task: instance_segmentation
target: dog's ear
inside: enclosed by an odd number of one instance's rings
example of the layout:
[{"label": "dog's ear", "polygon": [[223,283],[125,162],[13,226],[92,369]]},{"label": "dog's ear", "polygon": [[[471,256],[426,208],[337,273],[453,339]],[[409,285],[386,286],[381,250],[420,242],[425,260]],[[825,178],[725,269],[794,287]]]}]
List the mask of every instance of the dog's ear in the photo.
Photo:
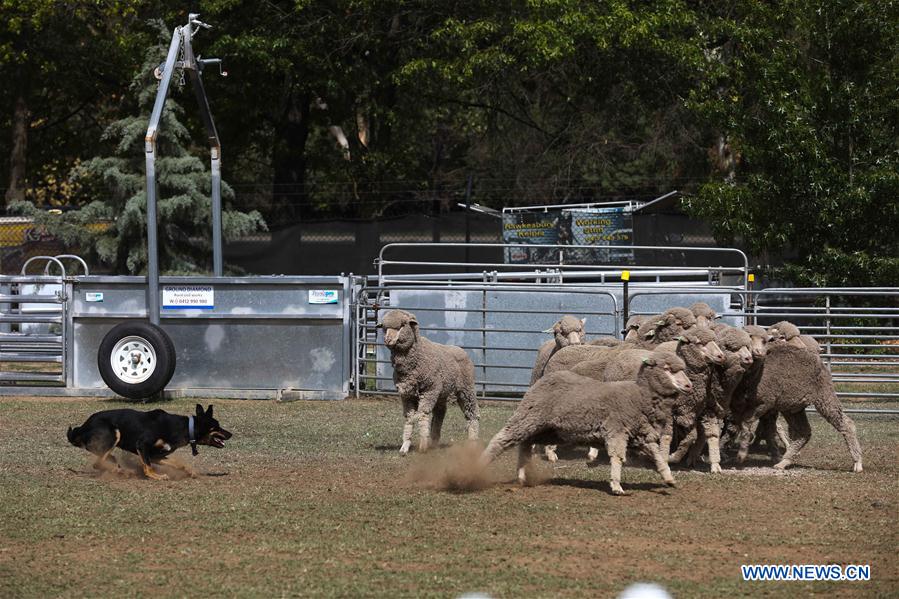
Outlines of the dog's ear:
[{"label": "dog's ear", "polygon": [[211,418],[213,417],[213,406],[211,405],[209,405],[206,411],[206,415]]},{"label": "dog's ear", "polygon": [[200,404],[196,404],[196,408],[195,410],[197,418],[201,417],[204,415],[204,411],[202,405]]}]

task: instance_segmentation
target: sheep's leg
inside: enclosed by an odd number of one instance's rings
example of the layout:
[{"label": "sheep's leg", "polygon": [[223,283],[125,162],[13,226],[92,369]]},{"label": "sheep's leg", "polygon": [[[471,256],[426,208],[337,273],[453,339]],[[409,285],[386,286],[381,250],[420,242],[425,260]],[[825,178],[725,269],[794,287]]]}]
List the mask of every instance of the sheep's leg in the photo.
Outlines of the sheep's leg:
[{"label": "sheep's leg", "polygon": [[[775,421],[775,428],[776,432],[774,438],[774,442],[779,451],[782,452],[786,450],[790,443],[788,432],[788,428],[785,420],[781,418],[777,418]],[[777,459],[780,459],[779,455]]]},{"label": "sheep's leg", "polygon": [[417,411],[416,408],[416,402],[414,398],[403,397],[403,407],[405,422],[403,430],[403,441],[400,450],[400,455],[406,456],[411,446],[411,440]]},{"label": "sheep's leg", "polygon": [[430,435],[430,442],[431,446],[436,447],[439,445],[442,427],[446,412],[446,403],[438,403],[433,410],[433,414]]},{"label": "sheep's leg", "polygon": [[688,449],[686,457],[686,463],[689,467],[694,468],[701,463],[701,457],[706,445],[706,438],[704,429],[700,423],[692,432],[695,437],[695,439]]},{"label": "sheep's leg", "polygon": [[720,460],[720,421],[717,415],[713,413],[704,416],[701,422],[702,426],[702,431],[708,445],[709,460],[711,473],[721,473]]},{"label": "sheep's leg", "polygon": [[738,463],[743,463],[748,455],[751,442],[761,419],[767,413],[768,409],[765,405],[759,405],[752,411],[746,419],[742,422],[739,435],[739,448],[736,458]]},{"label": "sheep's leg", "polygon": [[521,485],[527,485],[527,477],[526,473],[527,467],[531,461],[532,453],[529,447],[525,443],[518,446],[518,453],[517,474],[518,480]]},{"label": "sheep's leg", "polygon": [[474,389],[468,389],[457,392],[457,402],[467,423],[467,436],[470,441],[476,441],[479,437],[479,408]]},{"label": "sheep's leg", "polygon": [[[440,401],[439,393],[434,391],[430,391],[420,395],[418,410],[419,438],[419,450],[423,452],[428,450],[430,446],[432,423],[435,409]],[[443,409],[445,412],[445,399]]]},{"label": "sheep's leg", "polygon": [[669,415],[662,429],[659,442],[661,454],[667,464],[669,461],[671,444],[673,437],[673,417]]},{"label": "sheep's leg", "polygon": [[[782,457],[780,444],[778,445],[780,429],[778,423],[778,412],[771,412],[764,417],[760,424],[760,429],[764,423],[764,435],[769,455],[774,462],[779,462]],[[789,445],[788,441],[784,446],[784,450]]]},{"label": "sheep's leg", "polygon": [[676,483],[667,462],[658,443],[649,441],[645,443],[644,448],[646,452],[653,460],[656,470],[662,478],[665,483],[669,486],[675,487]]},{"label": "sheep's leg", "polygon": [[626,495],[620,483],[621,479],[622,466],[626,461],[627,437],[623,435],[607,439],[606,445],[610,460],[611,465],[610,472],[610,480],[611,492],[615,495]]},{"label": "sheep's leg", "polygon": [[[853,468],[853,472],[862,472],[862,451],[856,433],[856,428],[853,421],[843,412],[839,402],[833,394],[829,394],[815,402],[815,407],[819,414],[833,426],[843,436],[854,463]],[[792,430],[789,435],[792,440]]]},{"label": "sheep's leg", "polygon": [[789,434],[791,441],[781,461],[775,464],[774,468],[779,469],[785,469],[791,465],[799,455],[799,453],[811,437],[811,428],[806,414],[804,410],[793,413],[784,415],[789,428]]},{"label": "sheep's leg", "polygon": [[528,441],[534,431],[522,430],[520,420],[514,424],[507,423],[500,431],[496,433],[482,453],[479,460],[481,465],[485,467],[490,464],[493,460],[510,447],[523,444],[527,447],[531,445]]},{"label": "sheep's leg", "polygon": [[557,445],[546,445],[544,448],[544,452],[547,460],[554,463],[558,461],[558,456],[556,452]]},{"label": "sheep's leg", "polygon": [[686,455],[688,451],[696,441],[698,434],[698,429],[694,426],[689,431],[685,437],[680,442],[674,452],[669,455],[668,460],[669,463],[676,463],[681,461]]}]

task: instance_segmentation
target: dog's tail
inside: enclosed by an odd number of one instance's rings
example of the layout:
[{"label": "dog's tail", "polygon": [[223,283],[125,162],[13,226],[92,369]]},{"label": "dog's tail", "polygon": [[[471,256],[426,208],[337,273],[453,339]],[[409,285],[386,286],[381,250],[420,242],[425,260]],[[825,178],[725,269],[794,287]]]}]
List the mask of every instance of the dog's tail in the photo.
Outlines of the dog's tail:
[{"label": "dog's tail", "polygon": [[77,447],[83,447],[83,441],[81,437],[82,429],[80,426],[75,428],[69,427],[66,434],[68,441],[73,445]]}]

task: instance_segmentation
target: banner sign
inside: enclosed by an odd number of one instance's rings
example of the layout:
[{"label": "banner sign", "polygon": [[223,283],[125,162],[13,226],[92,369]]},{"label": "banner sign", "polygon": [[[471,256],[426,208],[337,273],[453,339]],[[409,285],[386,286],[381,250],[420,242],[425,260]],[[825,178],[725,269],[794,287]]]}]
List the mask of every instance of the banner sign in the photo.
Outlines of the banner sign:
[{"label": "banner sign", "polygon": [[[506,263],[556,264],[559,260],[558,249],[541,247],[547,245],[589,245],[598,247],[616,245],[633,245],[633,221],[630,207],[615,207],[568,210],[557,209],[548,211],[503,213],[503,242],[508,243],[533,245],[533,248],[506,248]],[[633,259],[633,251],[628,249],[603,250],[583,249],[573,249],[565,251],[565,262],[579,264],[608,263]]]},{"label": "banner sign", "polygon": [[538,212],[504,213],[502,218],[504,243],[533,245],[533,248],[506,248],[506,263],[528,263],[545,264],[558,263],[557,251],[551,248],[540,248],[541,245],[555,245],[569,242],[560,240],[560,234],[563,230],[559,223],[563,215],[560,211]]}]

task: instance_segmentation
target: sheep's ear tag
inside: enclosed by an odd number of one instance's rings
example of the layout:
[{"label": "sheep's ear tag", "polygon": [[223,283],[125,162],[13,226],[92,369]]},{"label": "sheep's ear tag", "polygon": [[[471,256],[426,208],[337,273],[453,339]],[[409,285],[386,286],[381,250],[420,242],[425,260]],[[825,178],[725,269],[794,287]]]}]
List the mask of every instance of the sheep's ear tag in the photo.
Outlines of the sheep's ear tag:
[{"label": "sheep's ear tag", "polygon": [[554,329],[555,328],[551,327],[547,329],[542,331],[544,333],[550,333],[550,334],[554,333]]},{"label": "sheep's ear tag", "polygon": [[665,320],[660,320],[655,323],[657,326],[661,326],[665,324]]},{"label": "sheep's ear tag", "polygon": [[676,337],[676,340],[682,343],[687,343],[688,341],[686,337],[682,335]]},{"label": "sheep's ear tag", "polygon": [[645,357],[643,358],[642,359],[642,363],[647,365],[650,364],[650,358],[646,357]]},{"label": "sheep's ear tag", "polygon": [[383,323],[378,323],[375,328],[379,329],[383,329],[384,327]]},{"label": "sheep's ear tag", "polygon": [[645,335],[646,338],[653,337],[655,334],[655,330],[649,330]]}]

